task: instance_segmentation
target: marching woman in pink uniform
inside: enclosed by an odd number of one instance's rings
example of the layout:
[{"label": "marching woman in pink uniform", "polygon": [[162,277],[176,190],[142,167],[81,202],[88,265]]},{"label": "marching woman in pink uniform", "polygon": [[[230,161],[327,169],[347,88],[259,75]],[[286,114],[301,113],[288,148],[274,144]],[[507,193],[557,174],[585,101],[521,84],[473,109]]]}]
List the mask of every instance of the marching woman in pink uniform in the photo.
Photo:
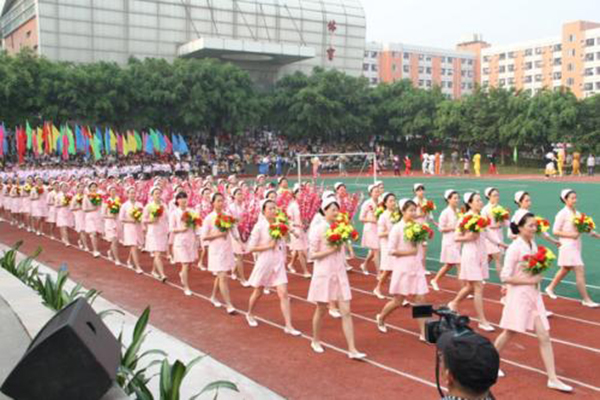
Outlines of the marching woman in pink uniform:
[{"label": "marching woman in pink uniform", "polygon": [[[532,201],[531,196],[528,192],[524,191],[517,191],[514,195],[514,201],[517,206],[522,210],[531,211]],[[541,237],[547,241],[560,248],[560,241],[554,238],[547,232],[541,233]],[[512,240],[516,239],[518,235],[513,235],[509,228],[508,233],[508,237]]]},{"label": "marching woman in pink uniform", "polygon": [[146,251],[152,254],[153,261],[152,276],[164,283],[167,279],[164,270],[164,266],[162,257],[167,252],[168,244],[168,218],[165,205],[162,200],[163,190],[158,186],[154,186],[149,193],[151,198],[144,208],[142,218],[142,222],[146,228],[145,243],[144,247]]},{"label": "marching woman in pink uniform", "polygon": [[339,210],[339,206],[335,198],[328,198],[323,201],[320,212],[324,215],[324,219],[314,225],[311,229],[309,235],[309,251],[311,259],[314,260],[314,267],[308,294],[308,301],[316,303],[316,308],[313,318],[313,338],[310,345],[315,353],[323,353],[324,350],[320,343],[320,336],[323,316],[327,311],[327,304],[332,301],[337,301],[341,315],[343,331],[349,348],[348,357],[352,359],[364,359],[366,355],[358,351],[355,345],[353,323],[350,308],[351,292],[345,264],[344,246],[332,246],[327,243],[326,233],[332,223],[336,220]]},{"label": "marching woman in pink uniform", "polygon": [[377,233],[377,219],[375,215],[375,211],[378,206],[378,200],[380,193],[379,186],[373,184],[368,186],[368,192],[370,196],[370,199],[366,200],[361,207],[359,215],[359,221],[363,223],[363,234],[361,244],[362,247],[369,249],[369,253],[360,267],[364,274],[368,276],[368,265],[371,260],[375,263],[376,271],[379,272],[379,267],[380,263],[379,256],[379,247],[380,249],[379,239]]},{"label": "marching woman in pink uniform", "polygon": [[[555,299],[558,297],[554,294],[554,289],[571,270],[575,271],[577,288],[582,298],[582,305],[586,307],[595,308],[600,307],[600,304],[594,302],[588,294],[586,284],[584,263],[582,257],[582,244],[581,237],[582,233],[578,232],[573,220],[579,214],[576,209],[577,195],[575,191],[571,189],[566,189],[561,192],[560,199],[566,206],[556,215],[553,227],[553,234],[559,238],[561,245],[559,249],[558,262],[560,269],[556,274],[550,285],[545,290],[550,298]],[[588,234],[595,238],[600,238],[600,234],[593,231]]]},{"label": "marching woman in pink uniform", "polygon": [[[212,210],[212,205],[210,200],[212,192],[210,187],[204,187],[201,191],[201,198],[199,202],[196,206],[196,210],[200,215],[204,219]],[[200,239],[200,251],[199,260],[197,265],[200,270],[206,270],[204,263],[205,255],[207,250],[208,244],[203,241],[201,236]]]},{"label": "marching woman in pink uniform", "polygon": [[455,233],[458,223],[459,201],[460,201],[458,193],[454,189],[445,190],[444,198],[448,205],[441,213],[439,219],[438,228],[442,235],[442,239],[440,261],[443,265],[434,278],[430,282],[434,291],[439,291],[439,280],[443,277],[455,266],[460,270],[461,248],[461,244],[455,241]]},{"label": "marching woman in pink uniform", "polygon": [[59,228],[62,242],[66,247],[70,247],[70,244],[68,234],[68,228],[73,227],[72,214],[70,208],[71,197],[68,193],[69,185],[66,181],[60,184],[60,191],[55,198],[56,216],[56,226]]},{"label": "marching woman in pink uniform", "polygon": [[[389,235],[388,244],[388,251],[390,262],[393,268],[389,289],[389,293],[394,297],[383,308],[380,313],[376,316],[377,326],[380,332],[387,333],[385,321],[389,314],[399,307],[407,297],[413,296],[416,304],[423,303],[428,290],[425,272],[420,262],[423,250],[423,245],[413,243],[405,239],[404,231],[407,225],[416,222],[417,206],[411,199],[400,199],[399,208],[402,215],[402,220],[393,226]],[[420,331],[420,340],[425,342],[425,319],[418,319]]]},{"label": "marching woman in pink uniform", "polygon": [[[141,228],[142,205],[138,202],[136,202],[136,191],[135,187],[129,187],[126,192],[127,196],[127,200],[121,207],[119,214],[119,222],[121,223],[123,233],[121,241],[122,245],[129,248],[128,260],[132,258],[136,273],[141,274],[143,271],[140,264],[138,248],[143,242],[143,232]],[[139,219],[131,215],[135,212]]]},{"label": "marching woman in pink uniform", "polygon": [[379,217],[377,225],[379,239],[380,241],[380,271],[377,284],[373,292],[379,299],[385,299],[385,297],[382,293],[382,287],[393,270],[393,263],[389,255],[389,250],[388,246],[389,240],[389,235],[395,223],[400,221],[392,221],[393,213],[396,212],[396,198],[393,193],[387,192],[381,196],[383,207],[384,205],[385,211]]},{"label": "marching woman in pink uniform", "polygon": [[285,323],[284,333],[294,336],[298,336],[302,333],[295,329],[292,324],[290,301],[287,289],[286,260],[286,249],[285,238],[273,239],[270,234],[270,224],[274,223],[277,213],[276,203],[270,200],[263,200],[261,204],[261,211],[265,218],[257,222],[253,229],[247,244],[248,251],[257,255],[256,262],[248,282],[254,289],[249,301],[249,306],[246,319],[251,328],[258,325],[253,312],[256,304],[262,295],[264,287],[275,287],[279,296],[281,309]]},{"label": "marching woman in pink uniform", "polygon": [[103,220],[101,212],[101,200],[95,204],[91,200],[92,198],[96,199],[98,195],[97,191],[99,186],[93,181],[88,184],[88,192],[84,198],[83,203],[83,210],[85,214],[85,231],[90,236],[92,247],[93,257],[98,258],[100,255],[98,248],[98,235],[102,233],[103,229]]},{"label": "marching woman in pink uniform", "polygon": [[290,221],[292,233],[290,236],[290,242],[289,247],[291,251],[291,257],[287,268],[292,272],[296,272],[294,265],[295,261],[298,260],[303,271],[304,278],[310,278],[311,275],[307,267],[307,260],[308,240],[302,219],[299,205],[296,199],[301,187],[299,184],[295,184],[292,191],[293,198],[288,205],[287,211]]},{"label": "marching woman in pink uniform", "polygon": [[[238,240],[233,240],[232,244],[235,258],[236,267],[232,274],[232,278],[239,278],[243,287],[249,287],[250,285],[245,277],[244,268],[244,262],[243,258],[245,253],[244,244],[241,240],[238,229],[237,225],[232,229],[232,233],[236,238]],[[232,192],[232,196],[233,200],[228,207],[228,211],[236,220],[239,223],[243,215],[244,210],[243,201],[243,194],[241,188],[235,188]]]},{"label": "marching woman in pink uniform", "polygon": [[[504,243],[498,242],[496,238],[488,234],[486,229],[479,233],[467,232],[458,232],[455,237],[455,241],[462,243],[459,280],[460,279],[466,282],[465,286],[459,291],[457,295],[448,305],[449,308],[456,311],[459,303],[472,292],[474,296],[474,303],[479,323],[478,327],[484,331],[491,332],[495,330],[485,316],[483,302],[483,281],[489,278],[489,271],[487,251],[485,241],[488,240],[497,245],[504,248],[508,247]],[[480,215],[483,205],[480,195],[476,192],[468,192],[464,194],[464,202],[467,210],[467,214]]]},{"label": "marching woman in pink uniform", "polygon": [[82,207],[83,203],[85,185],[82,183],[77,184],[75,194],[71,200],[70,209],[73,214],[74,218],[74,230],[78,233],[79,237],[78,244],[79,248],[85,251],[89,251],[88,249],[86,237],[85,232],[85,214]]},{"label": "marching woman in pink uniform", "polygon": [[221,303],[216,298],[217,289],[219,290],[226,306],[226,311],[232,315],[235,311],[230,298],[227,274],[232,271],[235,265],[231,233],[228,231],[220,231],[215,224],[216,218],[224,212],[224,196],[219,192],[211,194],[211,202],[214,210],[204,219],[202,229],[202,239],[204,243],[208,245],[208,270],[216,274],[211,297],[211,301],[216,308],[221,307]]},{"label": "marching woman in pink uniform", "polygon": [[46,215],[46,201],[45,203],[46,195],[45,190],[42,178],[37,177],[35,181],[36,184],[33,189],[31,193],[31,208],[32,222],[33,228],[37,235],[40,236],[43,230],[43,222]]},{"label": "marching woman in pink uniform", "polygon": [[[507,250],[501,275],[501,279],[507,286],[507,294],[500,324],[503,331],[494,342],[499,353],[508,342],[519,333],[526,333],[534,330],[539,340],[541,356],[548,376],[547,386],[552,389],[571,393],[572,389],[557,378],[552,344],[548,332],[550,328],[539,287],[539,283],[543,280],[543,274],[532,275],[524,269],[528,265],[524,257],[535,255],[538,250],[535,240],[537,225],[534,215],[525,210],[518,210],[513,216],[510,226],[512,233],[517,236]],[[503,372],[499,371],[499,376],[504,376]]]},{"label": "marching woman in pink uniform", "polygon": [[[504,239],[503,234],[503,229],[508,226],[508,221],[504,222],[499,222],[495,219],[492,211],[494,207],[498,206],[499,204],[500,197],[498,189],[493,187],[489,187],[484,190],[484,196],[488,199],[488,203],[482,210],[481,215],[490,219],[491,223],[488,228],[488,234],[494,236],[501,243]],[[498,276],[501,276],[502,262],[502,252],[500,248],[490,241],[486,241],[486,245],[488,257],[492,258],[494,260]]]},{"label": "marching woman in pink uniform", "polygon": [[177,206],[169,215],[169,225],[173,238],[173,259],[174,263],[181,263],[181,270],[179,274],[181,282],[184,288],[184,294],[188,296],[192,295],[189,285],[188,274],[190,264],[196,261],[197,257],[197,253],[195,233],[196,225],[189,225],[184,219],[185,212],[192,212],[187,208],[188,202],[188,195],[184,192],[178,192],[175,198]]},{"label": "marching woman in pink uniform", "polygon": [[57,181],[53,181],[49,187],[49,192],[46,198],[46,203],[48,211],[47,216],[47,222],[49,226],[49,234],[51,238],[54,238],[54,230],[56,222],[56,215],[55,198],[59,192],[59,184]]},{"label": "marching woman in pink uniform", "polygon": [[31,193],[34,187],[33,177],[27,177],[22,195],[22,205],[21,210],[26,230],[30,233],[32,231],[31,216]]},{"label": "marching woman in pink uniform", "polygon": [[[429,212],[423,209],[423,206],[429,201],[425,196],[425,186],[421,183],[417,183],[413,185],[413,192],[416,194],[412,201],[416,204],[417,208],[417,213],[414,221],[421,224],[426,223],[435,225],[435,222],[433,218],[432,212]],[[426,241],[423,245],[423,250],[421,254],[422,258],[421,262],[426,275],[432,274],[426,268],[426,259],[428,246]]]},{"label": "marching woman in pink uniform", "polygon": [[[120,200],[117,194],[117,188],[112,185],[108,187],[108,192],[109,196],[102,206],[102,213],[104,221],[104,234],[105,238],[110,244],[110,248],[108,251],[107,256],[110,260],[114,260],[116,265],[122,265],[118,252],[119,230],[119,223],[118,218],[120,210]],[[114,209],[112,211],[110,205],[113,205]]]}]

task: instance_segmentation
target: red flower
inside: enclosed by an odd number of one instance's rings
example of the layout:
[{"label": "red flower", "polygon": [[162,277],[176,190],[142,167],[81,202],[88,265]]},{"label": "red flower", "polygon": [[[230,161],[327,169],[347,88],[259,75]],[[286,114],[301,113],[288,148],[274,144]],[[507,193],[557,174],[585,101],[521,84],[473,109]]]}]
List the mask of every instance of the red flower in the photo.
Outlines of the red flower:
[{"label": "red flower", "polygon": [[341,240],[342,238],[340,234],[335,233],[330,236],[329,239],[332,242],[337,242]]},{"label": "red flower", "polygon": [[359,234],[357,230],[353,230],[351,234],[351,236],[352,240],[356,241],[358,238]]}]

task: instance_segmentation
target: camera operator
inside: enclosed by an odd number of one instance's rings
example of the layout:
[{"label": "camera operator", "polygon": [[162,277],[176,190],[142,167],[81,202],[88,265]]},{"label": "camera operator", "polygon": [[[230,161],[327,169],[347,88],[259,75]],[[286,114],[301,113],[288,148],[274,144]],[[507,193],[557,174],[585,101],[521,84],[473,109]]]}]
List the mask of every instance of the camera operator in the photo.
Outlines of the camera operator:
[{"label": "camera operator", "polygon": [[469,330],[465,330],[461,332],[451,331],[442,334],[437,341],[438,356],[441,360],[441,383],[448,388],[448,394],[444,396],[442,400],[483,400],[494,399],[489,389],[497,382],[500,358],[493,344],[486,338]]}]

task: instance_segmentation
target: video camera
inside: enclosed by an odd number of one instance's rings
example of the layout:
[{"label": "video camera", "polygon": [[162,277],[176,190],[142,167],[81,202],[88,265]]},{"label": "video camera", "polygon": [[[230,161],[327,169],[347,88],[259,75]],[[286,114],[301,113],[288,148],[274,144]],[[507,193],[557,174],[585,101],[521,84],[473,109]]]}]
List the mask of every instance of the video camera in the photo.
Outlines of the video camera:
[{"label": "video camera", "polygon": [[465,330],[472,330],[469,326],[470,320],[468,316],[460,315],[447,307],[441,307],[435,310],[432,305],[419,305],[413,307],[413,318],[428,318],[433,316],[434,314],[440,317],[438,321],[428,321],[425,325],[425,337],[428,343],[435,344],[441,335],[451,331],[459,333]]}]

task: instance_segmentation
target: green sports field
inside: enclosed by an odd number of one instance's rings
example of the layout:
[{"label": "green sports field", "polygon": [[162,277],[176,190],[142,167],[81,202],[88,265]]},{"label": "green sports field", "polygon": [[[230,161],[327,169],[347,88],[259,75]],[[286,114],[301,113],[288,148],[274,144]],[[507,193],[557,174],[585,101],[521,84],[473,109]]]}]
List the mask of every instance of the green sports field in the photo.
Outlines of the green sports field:
[{"label": "green sports field", "polygon": [[[413,198],[412,189],[414,183],[419,182],[424,183],[426,190],[426,197],[434,201],[437,207],[434,216],[436,220],[446,204],[443,198],[444,191],[448,189],[454,189],[461,193],[475,190],[482,193],[486,187],[493,186],[499,189],[501,198],[501,205],[515,211],[516,207],[512,199],[515,192],[523,189],[532,195],[532,209],[534,213],[548,219],[552,225],[555,214],[563,207],[558,195],[563,188],[573,188],[578,194],[578,210],[591,215],[596,221],[600,221],[600,184],[576,182],[536,181],[532,180],[470,179],[455,178],[451,177],[422,179],[416,178],[394,178],[388,177],[379,179],[385,183],[385,190],[393,192],[399,198],[406,197]],[[587,236],[583,238],[583,255],[586,268],[587,283],[590,294],[595,301],[600,302],[600,241]],[[364,191],[366,197],[366,189],[373,179],[348,177],[349,178],[326,178],[321,181],[326,187],[331,188],[335,182],[340,181],[344,182],[350,192]],[[427,269],[437,271],[440,266],[439,261],[441,238],[436,231],[436,237],[431,244],[428,252]],[[574,282],[575,277],[572,272],[557,289],[557,294],[565,296],[579,298]],[[492,263],[490,275],[493,282],[500,282]],[[545,284],[549,283],[556,269],[554,269],[545,276]],[[540,239],[538,243],[546,245],[558,252],[550,243]],[[365,257],[366,252],[361,248],[357,248],[357,255]],[[361,230],[362,226],[355,216],[355,224]]]}]

